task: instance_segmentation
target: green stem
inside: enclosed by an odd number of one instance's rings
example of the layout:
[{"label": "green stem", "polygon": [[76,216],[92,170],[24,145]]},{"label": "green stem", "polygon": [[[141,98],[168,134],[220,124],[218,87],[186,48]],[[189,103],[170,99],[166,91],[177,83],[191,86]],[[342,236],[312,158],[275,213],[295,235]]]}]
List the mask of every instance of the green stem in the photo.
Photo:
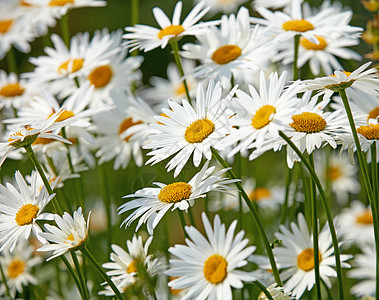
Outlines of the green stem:
[{"label": "green stem", "polygon": [[336,268],[340,299],[342,300],[344,299],[343,282],[342,271],[339,250],[338,241],[329,204],[327,201],[326,195],[324,190],[319,179],[311,165],[305,156],[287,136],[281,131],[279,131],[279,134],[288,144],[296,153],[304,164],[312,177],[319,191],[320,196],[327,219],[331,235],[334,251],[336,262]]},{"label": "green stem", "polygon": [[176,39],[172,39],[170,42],[171,47],[173,51],[174,58],[178,68],[180,76],[183,78],[183,82],[188,100],[191,105],[191,98],[189,92],[189,90],[186,79],[184,77],[185,74],[184,73],[180,58],[179,54],[179,50],[178,43]]},{"label": "green stem", "polygon": [[[343,89],[339,91],[339,93],[342,99],[346,113],[347,115],[354,140],[360,168],[363,178],[368,197],[372,212],[373,218],[373,223],[375,240],[376,252],[377,256],[376,263],[376,299],[379,300],[379,237],[379,215],[377,202],[377,198],[375,198],[373,190],[369,178],[369,174],[362,150],[360,144],[353,117],[345,90]],[[376,180],[374,185],[379,184]]]},{"label": "green stem", "polygon": [[284,224],[286,220],[288,213],[288,208],[289,196],[290,188],[292,181],[293,173],[293,169],[289,169],[288,167],[286,179],[285,194],[284,202],[282,208],[281,216],[280,220],[280,224]]},{"label": "green stem", "polygon": [[[131,25],[133,26],[139,23],[139,0],[131,0]],[[137,56],[139,53],[138,48],[131,53],[132,56]]]},{"label": "green stem", "polygon": [[273,299],[270,293],[263,284],[258,281],[253,281],[254,284],[257,285],[266,296],[269,300],[273,300]]},{"label": "green stem", "polygon": [[[378,206],[378,185],[379,183],[378,178],[377,153],[377,149],[376,140],[371,146],[371,166],[372,182],[374,190],[373,189],[374,197],[374,203],[375,201],[377,207],[376,212],[377,216],[379,215]],[[378,247],[376,247],[377,250],[376,253],[376,294],[377,300],[379,299],[379,254]],[[374,210],[374,209],[371,205],[372,211]],[[374,212],[371,213],[374,215]]]},{"label": "green stem", "polygon": [[79,280],[77,275],[75,273],[72,267],[65,256],[64,255],[60,255],[62,256],[59,256],[62,260],[66,266],[70,273],[82,297],[83,298],[84,298],[84,294],[82,288],[82,287]]},{"label": "green stem", "polygon": [[80,265],[76,254],[75,251],[69,251],[71,252],[71,256],[73,260],[75,267],[77,271],[80,284],[82,288],[83,294],[83,299],[87,300],[88,299],[89,299],[88,289],[87,288],[85,279],[83,274],[82,269]]},{"label": "green stem", "polygon": [[[315,185],[314,181],[312,177],[310,177],[310,194],[311,198],[312,218],[313,241],[314,262],[315,282],[316,286],[316,290],[317,300],[321,300],[321,288],[319,259],[318,232],[318,228],[317,205],[317,201]],[[312,167],[314,170],[314,162],[313,155],[312,152],[309,156],[309,160]]]},{"label": "green stem", "polygon": [[178,214],[180,221],[180,222],[182,226],[183,231],[185,238],[188,238],[188,235],[185,229],[186,224],[183,211],[179,209],[177,209]]},{"label": "green stem", "polygon": [[[243,188],[240,181],[236,181],[235,184],[240,192],[252,215],[258,227],[261,237],[263,241],[266,252],[270,262],[274,277],[276,282],[279,286],[283,286],[275,260],[272,249],[265,231],[264,227],[257,211],[251,202],[247,194]],[[214,148],[211,148],[212,154],[217,160],[224,168],[230,168],[228,164],[218,153]],[[232,169],[229,169],[228,172],[232,179],[238,179],[234,173]]]},{"label": "green stem", "polygon": [[104,164],[98,166],[99,176],[101,184],[101,189],[102,197],[107,217],[107,232],[108,250],[111,251],[112,239],[112,230],[111,209],[111,198],[106,179],[106,172]]},{"label": "green stem", "polygon": [[[42,167],[37,158],[31,146],[31,144],[29,144],[25,146],[24,147],[30,159],[36,168],[43,181],[46,188],[49,194],[49,195],[53,195],[54,193],[44,172]],[[62,215],[62,211],[58,202],[56,196],[54,196],[51,202],[53,204],[55,212],[59,214],[60,215]]]},{"label": "green stem", "polygon": [[94,267],[105,281],[107,282],[113,291],[116,295],[119,300],[125,300],[123,296],[111,279],[102,268],[95,257],[90,253],[86,246],[81,249],[81,250],[83,254],[87,257]]},{"label": "green stem", "polygon": [[[240,193],[238,193],[239,210],[238,214],[239,228],[243,229],[243,206],[242,197]],[[240,178],[242,178],[242,167],[241,154],[237,152],[236,156],[237,172],[237,176]],[[234,86],[233,83],[232,86]]]},{"label": "green stem", "polygon": [[190,220],[191,225],[195,227],[196,227],[195,220],[193,215],[191,205],[188,209],[188,213]]},{"label": "green stem", "polygon": [[297,66],[298,62],[299,45],[300,39],[300,35],[296,34],[294,38],[294,54],[293,71],[293,77],[294,81],[298,79],[299,79],[299,71]]},{"label": "green stem", "polygon": [[6,55],[6,59],[8,68],[8,72],[11,73],[11,72],[14,73],[18,74],[18,70],[17,63],[13,47],[11,47],[7,53]]},{"label": "green stem", "polygon": [[2,283],[4,284],[6,291],[6,295],[10,298],[8,299],[12,299],[12,296],[11,298],[9,287],[7,283],[7,279],[6,277],[2,266],[0,262],[0,270],[2,279]]},{"label": "green stem", "polygon": [[71,46],[70,45],[70,31],[69,24],[68,13],[65,14],[67,15],[62,16],[61,20],[60,21],[60,26],[61,30],[62,38],[67,47]]}]

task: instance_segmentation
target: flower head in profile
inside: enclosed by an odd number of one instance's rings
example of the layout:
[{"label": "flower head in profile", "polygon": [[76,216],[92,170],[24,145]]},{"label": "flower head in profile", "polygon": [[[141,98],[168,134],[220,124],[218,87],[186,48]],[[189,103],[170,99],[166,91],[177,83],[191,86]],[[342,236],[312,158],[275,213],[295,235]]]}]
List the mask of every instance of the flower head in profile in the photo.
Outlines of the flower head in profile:
[{"label": "flower head in profile", "polygon": [[31,185],[28,185],[18,170],[15,174],[15,179],[18,189],[9,182],[5,186],[0,184],[0,247],[0,252],[7,247],[10,247],[11,253],[20,240],[29,238],[31,231],[43,244],[47,241],[39,235],[42,231],[36,221],[41,220],[51,219],[51,214],[43,213],[42,212],[46,206],[54,196],[48,194],[45,188],[39,189],[39,185],[37,185],[37,175],[34,171],[32,174]]},{"label": "flower head in profile", "polygon": [[305,86],[303,86],[303,90],[314,90],[319,91],[316,96],[320,96],[323,95],[323,99],[325,100],[330,98],[334,92],[338,92],[346,89],[350,87],[355,88],[367,94],[378,95],[379,93],[379,80],[376,69],[372,68],[367,70],[366,69],[372,63],[370,62],[364,64],[352,72],[342,71],[336,70],[333,75],[328,76],[324,77],[320,77],[313,79],[309,80],[305,80],[301,83]]},{"label": "flower head in profile", "polygon": [[[126,251],[118,245],[112,245],[113,252],[109,255],[112,262],[104,263],[102,266],[106,269],[110,269],[107,273],[116,285],[124,290],[131,285],[135,284],[138,279],[138,270],[145,267],[147,272],[151,277],[155,276],[160,269],[160,263],[158,258],[153,259],[152,255],[148,255],[148,249],[152,241],[153,237],[149,237],[143,246],[142,237],[134,235],[132,239],[126,242],[128,251]],[[99,293],[107,296],[114,295],[113,291],[109,288],[107,288]]]},{"label": "flower head in profile", "polygon": [[87,223],[84,217],[80,206],[79,209],[73,213],[73,218],[69,213],[65,212],[62,217],[56,214],[54,216],[54,220],[57,225],[58,226],[54,226],[49,224],[44,225],[47,231],[40,233],[40,236],[48,241],[53,243],[45,245],[36,250],[39,251],[53,251],[53,255],[46,260],[50,260],[63,254],[70,250],[76,250],[83,246],[86,241],[88,237],[88,228],[90,213],[88,216]]},{"label": "flower head in profile", "polygon": [[182,9],[182,1],[178,1],[174,9],[172,22],[160,8],[156,7],[153,10],[154,17],[161,28],[159,29],[154,27],[143,25],[136,25],[132,27],[127,27],[124,29],[128,32],[123,37],[128,40],[126,44],[132,48],[130,51],[137,49],[145,51],[149,51],[158,47],[165,48],[168,43],[173,39],[179,39],[184,36],[189,35],[193,35],[199,32],[201,32],[203,25],[195,25],[209,10],[210,6],[204,8],[204,2],[201,2],[195,6],[182,23],[180,20]]},{"label": "flower head in profile", "polygon": [[[182,100],[182,104],[169,100],[170,109],[162,109],[164,115],[155,117],[159,123],[150,125],[156,130],[150,135],[151,142],[144,146],[145,149],[154,149],[146,155],[153,156],[146,162],[155,164],[177,153],[166,165],[169,171],[175,168],[174,177],[177,177],[193,153],[193,164],[199,167],[203,154],[208,161],[212,158],[211,147],[222,150],[221,140],[228,133],[229,129],[227,125],[228,121],[222,99],[222,95],[223,91],[219,81],[215,84],[211,80],[206,91],[200,83],[198,87],[195,107],[191,106],[186,100]],[[225,99],[230,99],[233,95],[237,87],[235,87],[228,95]]]},{"label": "flower head in profile", "polygon": [[1,252],[0,261],[6,279],[10,294],[14,298],[17,292],[22,293],[24,288],[30,284],[37,284],[38,282],[37,278],[31,274],[32,268],[42,262],[42,257],[33,256],[33,247],[25,240],[21,240],[12,252],[10,251],[9,247],[6,248]]},{"label": "flower head in profile", "polygon": [[169,248],[169,252],[176,257],[170,260],[171,268],[165,272],[168,276],[178,277],[167,284],[174,289],[188,289],[182,299],[221,299],[232,300],[232,287],[240,290],[243,286],[243,281],[251,281],[256,279],[249,273],[237,269],[247,265],[246,259],[255,249],[254,245],[246,247],[249,242],[248,239],[243,239],[244,235],[244,230],[234,235],[237,223],[237,220],[233,221],[227,230],[224,223],[222,225],[218,215],[215,216],[214,221],[213,228],[205,213],[202,213],[202,219],[207,237],[206,239],[194,226],[186,227],[185,229],[189,237],[186,241],[187,245],[179,245]]},{"label": "flower head in profile", "polygon": [[208,161],[199,172],[188,182],[176,182],[166,185],[162,183],[155,183],[159,188],[144,188],[133,194],[125,196],[124,198],[136,198],[135,200],[129,201],[119,207],[119,214],[123,213],[130,210],[135,209],[122,223],[128,226],[135,220],[140,217],[136,230],[143,224],[147,222],[148,233],[152,234],[155,227],[167,211],[176,209],[187,210],[189,206],[193,205],[195,200],[199,198],[204,198],[208,192],[213,191],[227,192],[230,188],[226,185],[237,180],[230,180],[221,176],[229,169],[224,169],[213,174],[215,166],[208,168]]},{"label": "flower head in profile", "polygon": [[[307,223],[303,215],[299,214],[297,219],[298,223],[291,222],[291,230],[287,229],[284,225],[280,226],[280,232],[275,234],[276,238],[282,241],[282,246],[274,248],[274,254],[278,264],[278,268],[284,270],[281,277],[285,280],[284,289],[287,292],[291,291],[293,296],[299,300],[306,290],[311,290],[315,283],[315,276],[314,269],[315,265],[313,243],[313,237],[309,232]],[[323,280],[328,288],[331,288],[331,282],[329,277],[336,277],[337,273],[333,268],[335,265],[335,258],[333,255],[333,250],[332,241],[328,227],[326,225],[319,234],[319,268],[321,280]],[[349,255],[340,255],[342,267],[350,267],[345,261],[352,257]]]}]

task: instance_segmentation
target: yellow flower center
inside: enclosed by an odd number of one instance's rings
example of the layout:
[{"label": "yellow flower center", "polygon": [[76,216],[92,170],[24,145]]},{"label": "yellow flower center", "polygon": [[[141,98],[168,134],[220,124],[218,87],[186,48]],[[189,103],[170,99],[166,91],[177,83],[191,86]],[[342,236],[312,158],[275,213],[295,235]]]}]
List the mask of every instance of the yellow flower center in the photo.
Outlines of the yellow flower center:
[{"label": "yellow flower center", "polygon": [[[307,272],[313,269],[314,267],[314,252],[313,248],[307,248],[300,253],[297,258],[297,264],[298,268],[302,269],[302,270]],[[319,262],[323,261],[322,260],[321,254],[319,252]]]},{"label": "yellow flower center", "polygon": [[37,215],[38,211],[39,211],[39,207],[35,205],[29,203],[22,206],[16,214],[15,220],[19,226],[23,226],[26,225],[31,224]]},{"label": "yellow flower center", "polygon": [[327,124],[325,120],[319,115],[315,113],[308,112],[304,112],[304,113],[297,115],[292,116],[293,122],[293,123],[288,124],[298,132],[315,133],[321,131],[325,128]]},{"label": "yellow flower center", "polygon": [[52,0],[49,2],[49,6],[63,6],[67,4],[74,4],[74,0]]},{"label": "yellow flower center", "polygon": [[[58,68],[58,73],[62,74],[69,73],[73,73],[81,69],[83,65],[84,61],[84,59],[70,59],[65,62],[61,64]],[[70,70],[69,68],[70,65]]]},{"label": "yellow flower center", "polygon": [[58,140],[47,138],[37,137],[36,141],[32,144],[35,145],[46,145],[56,141]]},{"label": "yellow flower center", "polygon": [[[121,134],[126,130],[131,127],[135,125],[140,124],[143,122],[141,121],[133,122],[133,119],[130,117],[123,120],[123,121],[120,125],[118,134],[120,135]],[[128,142],[132,136],[133,135],[130,135],[126,137],[125,136],[124,141]]]},{"label": "yellow flower center", "polygon": [[12,19],[9,19],[5,20],[0,20],[0,34],[4,34],[8,32],[13,24],[14,20]]},{"label": "yellow flower center", "polygon": [[185,31],[184,27],[180,25],[171,25],[165,28],[160,30],[158,34],[158,38],[161,39],[166,36],[169,35],[174,35],[176,36]]},{"label": "yellow flower center", "polygon": [[205,261],[203,271],[204,276],[208,282],[212,283],[213,284],[217,284],[223,282],[227,275],[227,264],[226,260],[221,256],[216,254],[211,256]]},{"label": "yellow flower center", "polygon": [[[65,110],[64,109],[55,121],[56,122],[61,122],[74,116],[74,113],[71,111]],[[47,117],[50,118],[55,112],[55,111],[53,108],[53,112]]]},{"label": "yellow flower center", "polygon": [[333,181],[334,181],[340,178],[343,174],[340,167],[336,166],[330,166],[327,171],[328,173],[327,175],[330,180]]},{"label": "yellow flower center", "polygon": [[74,241],[75,239],[73,235],[74,234],[70,234],[67,238],[68,241]]},{"label": "yellow flower center", "polygon": [[5,97],[12,97],[21,96],[24,92],[24,88],[22,88],[18,82],[14,83],[10,83],[0,88],[0,96]]},{"label": "yellow flower center", "polygon": [[291,31],[304,32],[315,29],[314,28],[314,26],[309,22],[303,19],[301,20],[291,20],[284,23],[283,22],[282,28],[286,31]]},{"label": "yellow flower center", "polygon": [[175,95],[180,96],[185,94],[186,92],[185,88],[184,83],[180,83],[175,89],[174,91]]},{"label": "yellow flower center", "polygon": [[215,129],[215,125],[209,119],[205,118],[206,119],[200,119],[193,122],[186,128],[184,137],[187,142],[192,143],[200,143],[205,139],[212,133],[213,133]]},{"label": "yellow flower center", "polygon": [[105,86],[109,83],[112,78],[113,74],[112,68],[108,65],[104,65],[96,68],[89,74],[88,79],[89,80],[91,84],[95,86],[95,88],[101,88]]},{"label": "yellow flower center", "polygon": [[367,209],[364,211],[356,217],[356,223],[366,225],[372,225],[373,223],[373,218],[372,213],[370,209]]},{"label": "yellow flower center", "polygon": [[175,203],[187,199],[191,196],[191,191],[192,187],[190,184],[183,182],[176,182],[166,186],[161,189],[158,195],[158,199],[163,202],[168,203]]},{"label": "yellow flower center", "polygon": [[14,259],[8,266],[8,274],[10,278],[14,279],[24,272],[26,265],[24,262],[18,259]]},{"label": "yellow flower center", "polygon": [[[340,71],[343,72],[347,77],[351,75],[351,72],[345,71]],[[335,74],[333,74],[329,76],[337,77]]]},{"label": "yellow flower center", "polygon": [[271,196],[271,194],[270,190],[266,188],[261,187],[259,188],[254,189],[254,191],[250,193],[249,197],[250,199],[255,201],[259,201],[263,200],[263,199]]},{"label": "yellow flower center", "polygon": [[[369,112],[368,120],[369,119],[376,119],[379,115],[379,107],[375,107],[374,109]],[[1,95],[1,91],[0,93]]]},{"label": "yellow flower center", "polygon": [[319,36],[316,36],[316,37],[319,42],[319,44],[314,43],[308,40],[308,39],[303,38],[302,37],[300,42],[303,47],[309,50],[323,50],[327,47],[327,43],[325,39]]},{"label": "yellow flower center", "polygon": [[365,137],[365,138],[370,140],[379,139],[379,124],[367,124],[369,125],[361,126],[357,129],[357,131],[358,133]]},{"label": "yellow flower center", "polygon": [[31,7],[34,6],[29,3],[23,0],[20,0],[19,3],[20,6],[27,7]]},{"label": "yellow flower center", "polygon": [[224,45],[213,52],[211,59],[218,64],[226,64],[234,60],[240,56],[241,54],[241,48],[235,45]]},{"label": "yellow flower center", "polygon": [[256,129],[260,129],[264,127],[270,123],[272,119],[272,115],[276,113],[276,108],[270,105],[264,105],[256,111],[255,115],[253,116],[251,125]]},{"label": "yellow flower center", "polygon": [[137,272],[136,261],[137,260],[133,260],[128,266],[126,271],[128,272],[126,273],[135,273]]}]

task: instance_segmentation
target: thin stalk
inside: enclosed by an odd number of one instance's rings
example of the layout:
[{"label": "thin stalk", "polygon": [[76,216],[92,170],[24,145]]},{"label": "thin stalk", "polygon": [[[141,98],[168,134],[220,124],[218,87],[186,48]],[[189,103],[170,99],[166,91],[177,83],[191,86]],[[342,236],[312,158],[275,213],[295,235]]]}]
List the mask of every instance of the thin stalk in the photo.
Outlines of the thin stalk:
[{"label": "thin stalk", "polygon": [[98,169],[101,186],[101,190],[102,196],[103,201],[106,212],[107,218],[107,238],[109,254],[110,254],[112,242],[112,236],[113,238],[112,231],[111,210],[111,201],[110,192],[108,188],[106,177],[106,172],[104,164],[100,164],[102,165],[98,165]]},{"label": "thin stalk", "polygon": [[[358,160],[360,168],[363,178],[368,197],[372,212],[375,241],[376,251],[377,256],[376,257],[376,299],[379,300],[379,237],[379,215],[378,210],[377,199],[375,198],[373,190],[369,179],[369,175],[367,167],[362,150],[360,144],[354,121],[353,117],[345,90],[343,89],[339,91],[339,93],[343,102],[353,136],[357,152]],[[372,182],[377,185],[379,182]]]},{"label": "thin stalk", "polygon": [[12,299],[11,295],[10,294],[9,286],[8,286],[6,277],[2,266],[0,262],[0,270],[2,279],[2,283],[4,284],[6,291],[6,295],[10,298],[8,299]]},{"label": "thin stalk", "polygon": [[140,262],[137,262],[136,265],[138,276],[142,279],[145,284],[147,289],[153,300],[157,300],[157,297],[155,291],[154,285],[150,276],[148,272],[147,271],[146,266]]},{"label": "thin stalk", "polygon": [[[318,234],[318,228],[317,205],[317,201],[315,185],[314,181],[312,177],[310,177],[310,192],[311,200],[312,220],[313,240],[314,264],[315,280],[316,290],[317,300],[321,300],[321,290],[320,271],[319,250],[318,239],[319,241]],[[309,154],[309,162],[314,170],[314,163],[313,154]]]},{"label": "thin stalk", "polygon": [[11,47],[7,53],[6,55],[6,59],[8,68],[8,72],[11,73],[11,72],[14,73],[18,74],[18,70],[17,63],[13,47]]},{"label": "thin stalk", "polygon": [[[371,169],[372,183],[375,202],[378,204],[378,196],[379,198],[378,191],[378,183],[379,185],[378,176],[377,156],[377,144],[376,140],[371,146]],[[379,210],[378,206],[377,204],[378,214],[379,214]]]},{"label": "thin stalk", "polygon": [[293,71],[293,78],[295,82],[298,78],[299,80],[299,71],[297,66],[298,62],[299,45],[300,39],[300,35],[296,34],[294,38],[294,54]]},{"label": "thin stalk", "polygon": [[121,293],[111,279],[102,268],[95,257],[91,254],[86,246],[81,249],[81,250],[83,254],[87,257],[94,267],[105,281],[107,282],[113,291],[116,295],[116,297],[120,300],[125,300],[125,299]]},{"label": "thin stalk", "polygon": [[75,251],[69,251],[71,252],[71,256],[73,260],[74,264],[78,274],[79,281],[82,287],[83,295],[83,299],[87,300],[88,299],[89,299],[88,289],[87,288],[85,279],[82,271],[82,267],[80,265],[76,254]]},{"label": "thin stalk", "polygon": [[288,208],[289,196],[290,188],[292,181],[293,173],[293,169],[290,169],[288,168],[286,179],[285,191],[285,195],[284,202],[282,208],[281,216],[280,220],[280,224],[284,224],[286,220],[286,218],[288,214]]},{"label": "thin stalk", "polygon": [[[131,25],[133,26],[139,23],[139,0],[131,0]],[[138,49],[137,49],[132,52],[131,53],[132,56],[137,56],[139,53]]]},{"label": "thin stalk", "polygon": [[[300,166],[300,173],[303,185],[304,200],[305,199],[310,199],[309,183],[308,179],[305,174],[305,172],[303,166]],[[309,227],[311,226],[312,213],[311,208],[309,201],[304,201],[304,212],[305,218]]]},{"label": "thin stalk", "polygon": [[[257,211],[251,202],[247,194],[238,180],[235,184],[240,192],[252,215],[258,227],[267,255],[268,256],[276,283],[280,286],[283,286],[275,260],[272,249],[270,244],[262,222]],[[225,168],[231,168],[228,164],[218,153],[214,148],[211,148],[212,153],[219,163]],[[238,179],[232,169],[229,169],[228,172],[232,179]]]},{"label": "thin stalk", "polygon": [[[239,228],[243,229],[243,206],[242,197],[240,193],[238,193],[239,210],[238,214]],[[237,172],[237,176],[240,178],[242,178],[242,164],[241,157],[240,153],[237,153],[236,156]],[[234,86],[233,82],[232,85],[233,86]]]},{"label": "thin stalk", "polygon": [[344,299],[343,282],[342,271],[339,250],[338,241],[329,204],[327,201],[326,195],[324,190],[319,179],[311,165],[305,156],[287,136],[281,131],[279,131],[279,134],[288,144],[296,153],[300,158],[303,163],[306,167],[313,179],[319,191],[320,196],[327,219],[332,239],[332,240],[336,262],[336,268],[337,276],[339,291],[339,298],[342,300]]},{"label": "thin stalk", "polygon": [[61,280],[61,273],[59,268],[59,264],[57,260],[55,263],[56,271],[56,278],[58,294],[63,298],[63,292]]},{"label": "thin stalk", "polygon": [[195,221],[192,211],[191,207],[188,208],[188,213],[190,220],[191,225],[195,227],[196,227]]},{"label": "thin stalk", "polygon": [[178,43],[176,39],[172,39],[170,42],[171,47],[173,51],[174,58],[178,68],[180,76],[182,77],[188,101],[191,105],[191,98],[189,92],[189,90],[186,79],[184,77],[185,74],[184,73],[180,58],[179,54],[179,50]]},{"label": "thin stalk", "polygon": [[266,296],[269,300],[273,300],[273,299],[270,293],[263,284],[258,281],[253,281],[254,284],[257,285]]},{"label": "thin stalk", "polygon": [[70,273],[83,299],[84,295],[83,292],[82,287],[79,280],[77,275],[75,273],[72,267],[65,256],[64,255],[60,255],[62,256],[59,256],[62,260],[66,266]]},{"label": "thin stalk", "polygon": [[60,26],[61,30],[62,38],[67,47],[69,47],[70,41],[70,31],[69,24],[68,13],[67,13],[61,18],[60,22]]},{"label": "thin stalk", "polygon": [[185,229],[186,224],[184,216],[183,211],[179,209],[177,209],[178,214],[182,227],[185,238],[188,238],[188,235]]},{"label": "thin stalk", "polygon": [[[54,193],[44,172],[42,167],[37,158],[31,146],[31,144],[29,144],[25,146],[24,147],[30,159],[36,168],[42,179],[47,190],[49,194],[49,195],[53,195]],[[58,202],[56,196],[54,196],[51,202],[53,204],[55,212],[59,214],[60,215],[62,215],[62,211]]]}]

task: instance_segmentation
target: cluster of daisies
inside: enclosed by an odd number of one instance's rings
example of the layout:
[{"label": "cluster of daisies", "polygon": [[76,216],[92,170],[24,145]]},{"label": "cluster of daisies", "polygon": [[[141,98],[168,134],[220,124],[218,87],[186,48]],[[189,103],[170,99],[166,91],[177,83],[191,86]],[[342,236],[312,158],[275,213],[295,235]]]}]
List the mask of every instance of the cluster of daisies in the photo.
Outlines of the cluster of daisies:
[{"label": "cluster of daisies", "polygon": [[[179,0],[174,6],[171,20],[158,6],[152,10],[158,27],[136,24],[111,32],[105,29],[69,36],[67,13],[75,7],[105,6],[107,2],[98,0],[4,0],[0,14],[0,59],[6,57],[10,68],[0,71],[0,161],[1,171],[0,196],[0,296],[5,298],[66,299],[70,298],[113,297],[120,299],[302,299],[306,297],[378,297],[379,275],[378,141],[379,137],[379,72],[349,47],[359,45],[362,28],[349,25],[353,12],[337,2],[325,2],[318,9],[301,0],[245,1],[196,1],[186,17],[182,16],[183,3]],[[63,35],[50,34],[51,44],[41,56],[28,58],[32,71],[19,74],[12,63],[13,48],[29,53],[31,41],[47,32],[60,21]],[[151,77],[145,85],[142,79],[143,60],[150,50],[170,47],[173,57],[167,68],[167,78]],[[132,192],[122,184],[119,191],[110,191],[108,182],[133,182]],[[113,244],[119,231],[123,237],[126,230],[131,238],[124,243]],[[13,165],[20,166],[13,176],[6,172]],[[100,277],[90,276],[87,267],[97,271]],[[348,289],[342,285],[346,277],[352,282]],[[357,69],[343,70],[346,65],[358,65]],[[110,261],[101,263],[105,252]]]}]

